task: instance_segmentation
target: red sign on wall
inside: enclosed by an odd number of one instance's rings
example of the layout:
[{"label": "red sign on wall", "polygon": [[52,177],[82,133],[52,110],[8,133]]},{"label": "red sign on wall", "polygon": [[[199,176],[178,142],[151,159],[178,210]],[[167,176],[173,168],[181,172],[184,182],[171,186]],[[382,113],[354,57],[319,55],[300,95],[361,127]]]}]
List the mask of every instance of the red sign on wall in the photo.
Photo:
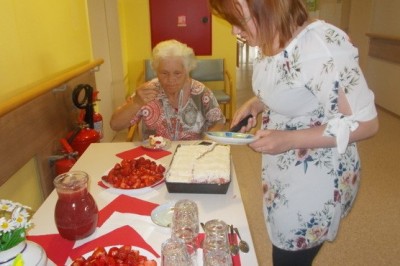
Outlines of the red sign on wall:
[{"label": "red sign on wall", "polygon": [[157,44],[162,41],[170,39],[175,39],[183,43],[185,43],[193,49],[196,55],[212,55],[211,22],[211,13],[208,7],[207,0],[150,0],[151,40],[152,48]]}]

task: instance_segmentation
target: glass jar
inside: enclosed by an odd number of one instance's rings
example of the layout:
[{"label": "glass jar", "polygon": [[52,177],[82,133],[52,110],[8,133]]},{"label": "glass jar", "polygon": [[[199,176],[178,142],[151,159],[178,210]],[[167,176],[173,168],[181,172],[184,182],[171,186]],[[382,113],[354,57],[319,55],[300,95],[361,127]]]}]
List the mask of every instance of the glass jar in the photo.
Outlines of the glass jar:
[{"label": "glass jar", "polygon": [[54,180],[54,184],[58,195],[58,198],[55,209],[55,221],[58,231],[63,238],[71,240],[76,240],[84,238],[92,234],[96,228],[98,220],[98,210],[96,202],[88,190],[88,174],[82,171],[71,171],[57,176]]},{"label": "glass jar", "polygon": [[179,239],[174,239],[170,238],[166,240],[166,241],[162,243],[161,252],[161,266],[192,266],[193,264],[190,255],[189,255],[185,244],[183,240]]},{"label": "glass jar", "polygon": [[193,201],[187,199],[183,199],[176,202],[174,208],[171,226],[171,237],[174,239],[179,239],[183,240],[186,245],[187,250],[190,257],[192,261],[192,265],[197,265],[197,254],[198,244],[197,242],[199,230],[198,209],[197,204]]},{"label": "glass jar", "polygon": [[203,243],[203,266],[232,266],[232,260],[229,247],[228,230],[228,225],[222,220],[215,219],[207,222],[204,227],[205,237]]}]

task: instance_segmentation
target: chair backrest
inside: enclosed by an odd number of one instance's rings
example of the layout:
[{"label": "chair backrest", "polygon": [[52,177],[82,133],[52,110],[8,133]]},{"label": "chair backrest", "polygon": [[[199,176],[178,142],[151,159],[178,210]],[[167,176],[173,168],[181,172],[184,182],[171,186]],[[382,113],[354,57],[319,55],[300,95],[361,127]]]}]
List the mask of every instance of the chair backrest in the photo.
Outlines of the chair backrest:
[{"label": "chair backrest", "polygon": [[[191,72],[191,77],[196,80],[203,82],[216,81],[224,81],[225,78],[224,73],[224,59],[198,59],[196,68]],[[153,70],[151,66],[151,62],[148,58],[145,61],[145,66],[144,77],[146,82],[156,77],[156,75]]]},{"label": "chair backrest", "polygon": [[148,59],[145,60],[144,75],[145,81],[148,81],[156,77],[156,75],[153,69],[152,70],[151,61]]},{"label": "chair backrest", "polygon": [[195,69],[191,72],[191,76],[192,78],[203,82],[214,81],[224,81],[224,60],[222,59],[202,59],[197,61],[197,65]]}]

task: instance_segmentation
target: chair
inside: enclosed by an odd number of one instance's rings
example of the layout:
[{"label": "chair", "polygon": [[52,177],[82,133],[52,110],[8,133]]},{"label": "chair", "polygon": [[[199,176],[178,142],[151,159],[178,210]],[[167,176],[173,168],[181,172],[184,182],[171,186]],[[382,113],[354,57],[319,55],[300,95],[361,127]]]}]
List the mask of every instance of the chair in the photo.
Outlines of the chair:
[{"label": "chair", "polygon": [[[196,68],[189,75],[194,79],[202,82],[211,89],[218,102],[220,105],[228,122],[232,118],[233,112],[233,108],[232,97],[233,89],[232,78],[229,72],[225,68],[225,64],[224,59],[217,58],[219,59],[198,59]],[[148,81],[156,77],[156,75],[151,66],[151,62],[148,58],[144,62],[144,70],[143,74],[139,77],[138,84],[140,83],[144,77],[144,81]],[[127,140],[130,141],[133,139],[134,131],[137,127],[131,127],[129,131]]]}]

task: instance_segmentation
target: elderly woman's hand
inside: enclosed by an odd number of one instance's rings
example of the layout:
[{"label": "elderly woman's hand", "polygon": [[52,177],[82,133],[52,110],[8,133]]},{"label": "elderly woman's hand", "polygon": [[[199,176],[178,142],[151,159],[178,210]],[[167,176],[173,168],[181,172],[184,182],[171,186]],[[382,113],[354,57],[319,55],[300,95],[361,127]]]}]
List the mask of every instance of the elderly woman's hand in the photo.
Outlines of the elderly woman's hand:
[{"label": "elderly woman's hand", "polygon": [[156,99],[157,96],[159,92],[160,91],[149,82],[146,82],[137,88],[136,91],[135,95],[133,98],[134,101],[139,104],[142,105],[146,104]]}]

